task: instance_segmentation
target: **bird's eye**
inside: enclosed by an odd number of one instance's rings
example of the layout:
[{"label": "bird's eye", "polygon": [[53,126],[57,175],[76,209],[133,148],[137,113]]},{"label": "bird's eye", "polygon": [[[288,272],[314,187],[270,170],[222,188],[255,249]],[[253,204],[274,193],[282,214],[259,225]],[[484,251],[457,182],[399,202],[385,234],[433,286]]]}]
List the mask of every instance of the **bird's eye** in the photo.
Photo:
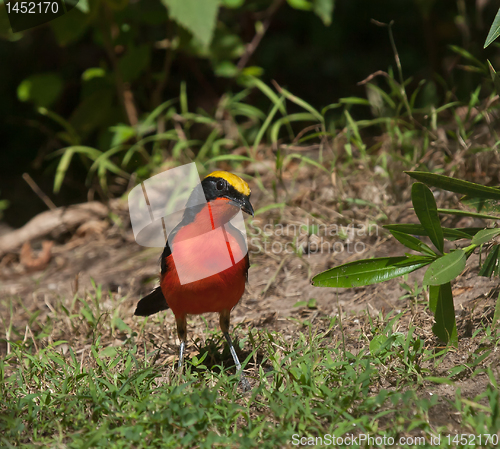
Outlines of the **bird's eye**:
[{"label": "bird's eye", "polygon": [[224,190],[225,186],[225,182],[221,180],[219,180],[216,185],[216,189],[220,191]]}]

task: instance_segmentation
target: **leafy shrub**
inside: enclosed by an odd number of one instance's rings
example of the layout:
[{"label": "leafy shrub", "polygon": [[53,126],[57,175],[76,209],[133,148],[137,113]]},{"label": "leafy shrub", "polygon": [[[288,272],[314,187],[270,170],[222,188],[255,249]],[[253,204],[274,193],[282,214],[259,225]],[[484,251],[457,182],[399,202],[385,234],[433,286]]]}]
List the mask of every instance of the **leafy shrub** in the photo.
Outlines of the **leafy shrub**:
[{"label": "leafy shrub", "polygon": [[[401,243],[409,249],[421,253],[417,255],[409,254],[397,257],[386,257],[360,260],[341,265],[320,273],[313,277],[312,284],[319,287],[334,287],[349,288],[369,285],[382,282],[428,267],[424,275],[423,284],[429,286],[429,306],[435,317],[434,334],[444,342],[457,345],[458,340],[451,285],[451,281],[461,274],[465,268],[467,260],[476,249],[488,248],[489,253],[479,272],[479,276],[500,276],[500,243],[496,240],[500,233],[500,228],[442,228],[438,214],[448,214],[495,220],[500,220],[500,189],[460,180],[437,174],[422,172],[406,172],[417,181],[412,187],[412,203],[420,224],[396,224],[383,226]],[[438,209],[433,194],[429,188],[423,183],[462,195],[462,203],[475,208],[477,212],[449,209]],[[462,239],[470,240],[470,245],[452,250],[447,254],[444,250],[444,240],[454,241]],[[435,248],[428,245],[415,236],[427,236]]]}]

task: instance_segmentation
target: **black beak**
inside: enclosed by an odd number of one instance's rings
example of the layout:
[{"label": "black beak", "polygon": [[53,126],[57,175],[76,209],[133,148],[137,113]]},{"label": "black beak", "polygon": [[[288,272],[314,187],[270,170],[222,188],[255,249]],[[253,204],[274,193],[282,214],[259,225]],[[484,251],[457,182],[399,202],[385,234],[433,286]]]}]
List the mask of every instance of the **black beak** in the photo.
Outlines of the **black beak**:
[{"label": "black beak", "polygon": [[254,214],[254,210],[252,206],[248,197],[243,197],[245,198],[232,199],[231,198],[230,203],[238,207],[244,212],[252,216],[253,218]]}]

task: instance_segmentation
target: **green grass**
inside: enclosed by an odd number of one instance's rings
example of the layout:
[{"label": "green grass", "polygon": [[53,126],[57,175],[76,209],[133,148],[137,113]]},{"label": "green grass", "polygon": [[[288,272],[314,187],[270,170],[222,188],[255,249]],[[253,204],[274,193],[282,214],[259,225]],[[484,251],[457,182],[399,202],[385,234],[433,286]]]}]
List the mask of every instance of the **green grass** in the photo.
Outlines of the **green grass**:
[{"label": "green grass", "polygon": [[[328,433],[337,437],[364,434],[395,439],[396,447],[400,437],[432,437],[451,433],[498,434],[500,426],[497,362],[494,358],[500,342],[497,329],[483,323],[468,342],[476,346],[472,353],[459,346],[460,357],[454,349],[439,348],[428,329],[416,324],[402,325],[401,316],[358,316],[359,325],[347,326],[353,317],[323,317],[319,323],[291,319],[284,332],[238,327],[235,332],[246,371],[254,389],[243,395],[220,332],[206,331],[210,336],[206,343],[196,342],[200,354],[187,360],[183,373],[178,373],[171,358],[165,365],[157,361],[178,351],[150,336],[150,330],[160,333],[164,313],[146,320],[130,320],[132,305],[129,299],[108,295],[96,286],[86,297],[60,298],[47,311],[28,312],[19,298],[5,304],[2,320],[5,340],[0,361],[0,441],[2,446],[61,447],[273,447],[293,446],[293,437],[317,437]],[[88,164],[88,180],[99,185],[105,197],[116,186],[114,193],[123,194],[131,176],[138,182],[165,168],[195,160],[206,171],[222,162],[240,174],[249,162],[271,161],[266,185],[257,172],[253,181],[262,193],[258,213],[274,208],[283,211],[289,199],[283,175],[295,163],[288,189],[292,190],[301,167],[308,166],[319,174],[336,175],[337,185],[333,202],[340,213],[352,205],[369,205],[380,220],[387,219],[382,207],[342,193],[352,179],[386,177],[395,201],[406,191],[398,176],[402,169],[418,168],[438,172],[465,172],[487,153],[497,153],[499,140],[490,118],[498,113],[493,91],[476,89],[467,102],[460,102],[447,85],[443,99],[437,96],[435,82],[422,81],[413,92],[407,92],[410,81],[389,72],[367,86],[368,98],[343,98],[319,111],[283,88],[275,91],[257,79],[249,79],[245,91],[223,97],[215,114],[187,111],[187,92],[183,88],[178,102],[167,102],[142,118],[136,127],[115,126],[112,149],[85,148],[66,122],[52,116],[67,133],[69,147],[52,153],[59,158],[54,185],[56,191],[62,188],[69,164],[78,159]],[[246,102],[254,88],[269,101],[266,113]],[[422,291],[408,287],[414,314],[427,306],[417,299]],[[460,390],[464,381],[481,384],[480,393]],[[372,119],[358,119],[371,111]]]},{"label": "green grass", "polygon": [[[235,329],[253,388],[250,393],[243,394],[219,332],[214,332],[197,356],[188,361],[182,374],[177,372],[172,361],[163,366],[155,361],[164,351],[173,352],[145,339],[144,327],[158,327],[159,317],[147,322],[137,319],[131,328],[122,320],[129,320],[118,303],[114,313],[103,312],[101,302],[106,296],[98,286],[94,295],[77,299],[66,308],[61,300],[42,322],[37,313],[30,317],[25,333],[17,330],[9,319],[3,321],[10,339],[9,352],[0,359],[0,441],[4,447],[198,447],[291,447],[293,436],[314,437],[330,434],[339,437],[362,434],[392,438],[423,436],[427,439],[459,429],[460,433],[495,434],[500,431],[499,395],[494,370],[483,363],[499,347],[498,333],[489,327],[480,328],[472,339],[480,345],[464,364],[443,368],[445,360],[454,353],[445,349],[437,351],[418,336],[414,325],[408,333],[397,329],[401,315],[371,317],[361,316],[362,328],[345,333],[345,319],[324,317],[314,326],[290,321],[288,334],[258,329]],[[477,376],[488,378],[487,384],[481,394],[471,397],[460,393],[459,382]],[[439,413],[435,407],[453,414],[456,425],[451,428],[433,418]],[[443,383],[452,385],[456,395],[452,398],[428,393]],[[118,336],[124,341],[118,346],[109,344]],[[54,341],[65,333],[69,339]]]}]

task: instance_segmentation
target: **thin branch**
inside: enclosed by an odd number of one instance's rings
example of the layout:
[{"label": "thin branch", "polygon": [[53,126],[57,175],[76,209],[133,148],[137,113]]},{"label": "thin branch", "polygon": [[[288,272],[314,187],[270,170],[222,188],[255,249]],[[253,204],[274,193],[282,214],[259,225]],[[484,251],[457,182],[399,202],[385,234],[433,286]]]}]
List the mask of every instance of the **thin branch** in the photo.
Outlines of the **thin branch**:
[{"label": "thin branch", "polygon": [[404,85],[404,79],[403,75],[401,62],[399,56],[392,31],[392,27],[395,21],[392,21],[388,24],[371,19],[371,22],[375,25],[388,28],[390,42],[392,47],[398,72],[400,84],[400,93],[402,97],[405,107],[412,122],[414,121]]},{"label": "thin branch", "polygon": [[379,70],[373,73],[363,80],[357,83],[358,86],[364,85],[368,83],[377,76],[383,76],[388,78],[389,76],[387,73],[381,70]]},{"label": "thin branch", "polygon": [[162,70],[161,76],[155,89],[152,96],[152,105],[154,109],[161,104],[162,96],[164,90],[166,86],[169,79],[170,75],[171,68],[175,53],[173,47],[173,37],[175,34],[176,27],[174,22],[168,21],[169,28],[167,31],[167,39],[168,45],[166,48],[166,52]]},{"label": "thin branch", "polygon": [[257,48],[268,29],[274,15],[282,4],[284,3],[284,0],[274,0],[270,7],[264,13],[265,17],[262,23],[262,25],[257,31],[251,42],[246,45],[246,48],[244,53],[237,64],[237,69],[242,70],[246,66],[254,52],[255,52]]},{"label": "thin branch", "polygon": [[46,205],[49,209],[53,210],[57,209],[57,207],[52,201],[40,188],[27,172],[22,175],[23,178],[31,188],[34,192]]}]

